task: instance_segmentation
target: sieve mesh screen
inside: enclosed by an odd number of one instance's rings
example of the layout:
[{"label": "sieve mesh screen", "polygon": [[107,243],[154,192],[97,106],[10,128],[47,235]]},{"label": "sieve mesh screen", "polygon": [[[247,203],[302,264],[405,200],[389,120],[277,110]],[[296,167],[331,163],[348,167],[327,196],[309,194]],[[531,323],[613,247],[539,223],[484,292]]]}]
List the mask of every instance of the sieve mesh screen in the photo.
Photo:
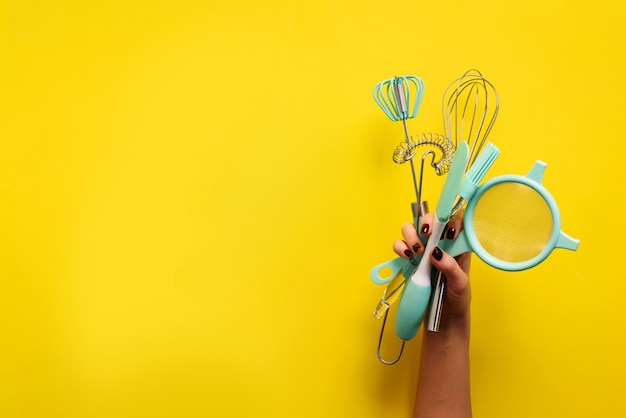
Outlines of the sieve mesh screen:
[{"label": "sieve mesh screen", "polygon": [[479,244],[491,255],[503,261],[510,262],[522,262],[531,259],[539,254],[547,245],[551,235],[553,224],[550,208],[540,193],[525,184],[509,182],[496,185],[487,190],[481,197],[475,208],[474,217],[474,227]]}]

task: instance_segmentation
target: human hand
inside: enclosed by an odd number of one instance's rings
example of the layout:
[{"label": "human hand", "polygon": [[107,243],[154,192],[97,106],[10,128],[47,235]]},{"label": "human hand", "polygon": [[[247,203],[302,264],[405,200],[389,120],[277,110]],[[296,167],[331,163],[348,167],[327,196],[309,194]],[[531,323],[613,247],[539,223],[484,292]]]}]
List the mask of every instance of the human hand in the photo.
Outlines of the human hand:
[{"label": "human hand", "polygon": [[[454,258],[442,251],[439,247],[435,247],[429,256],[433,266],[446,277],[446,290],[444,298],[441,326],[446,328],[446,324],[455,323],[469,324],[469,311],[471,296],[469,277],[471,254],[466,252]],[[423,254],[426,244],[421,241],[413,224],[405,223],[402,227],[403,240],[396,240],[393,245],[394,251],[399,255],[405,258],[410,258],[414,255]],[[463,210],[450,219],[444,231],[443,239],[453,239],[457,237],[463,226]],[[422,218],[420,226],[420,234],[425,237],[430,237],[432,227],[434,220],[434,213],[428,213]]]}]

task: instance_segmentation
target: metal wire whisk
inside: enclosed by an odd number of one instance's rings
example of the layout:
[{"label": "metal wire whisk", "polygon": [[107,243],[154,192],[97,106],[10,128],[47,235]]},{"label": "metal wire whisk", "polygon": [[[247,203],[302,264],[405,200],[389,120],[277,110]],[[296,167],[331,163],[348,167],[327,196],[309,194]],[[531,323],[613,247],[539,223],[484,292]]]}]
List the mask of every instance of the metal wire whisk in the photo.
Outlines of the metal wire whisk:
[{"label": "metal wire whisk", "polygon": [[[380,82],[376,85],[373,92],[373,98],[389,118],[393,121],[402,121],[404,130],[407,147],[411,147],[411,142],[406,121],[416,116],[423,97],[424,89],[424,83],[422,79],[416,76],[400,76]],[[416,200],[419,206],[420,195],[415,168],[412,159],[409,158]]]},{"label": "metal wire whisk", "polygon": [[451,83],[446,89],[443,95],[442,108],[444,123],[444,133],[446,137],[452,140],[455,146],[462,141],[467,141],[470,148],[469,168],[483,147],[496,119],[499,109],[499,96],[493,85],[477,70],[471,69]]}]

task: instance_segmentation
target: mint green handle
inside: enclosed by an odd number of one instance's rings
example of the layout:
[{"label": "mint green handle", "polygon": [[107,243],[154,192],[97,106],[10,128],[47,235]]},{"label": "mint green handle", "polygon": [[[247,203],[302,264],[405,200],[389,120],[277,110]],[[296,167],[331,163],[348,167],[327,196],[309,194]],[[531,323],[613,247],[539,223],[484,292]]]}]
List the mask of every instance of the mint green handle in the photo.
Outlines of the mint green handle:
[{"label": "mint green handle", "polygon": [[404,291],[399,302],[398,309],[396,316],[395,329],[396,335],[401,339],[405,341],[411,340],[417,333],[423,320],[430,298],[431,286],[420,286],[411,280],[407,280]]},{"label": "mint green handle", "polygon": [[[402,273],[406,278],[410,278],[415,271],[422,258],[422,255],[414,255],[410,261],[403,257],[398,257],[375,266],[370,272],[370,278],[374,283],[379,285],[388,283],[399,274]],[[422,243],[426,243],[428,238],[418,232],[418,236]],[[390,274],[383,277],[380,273],[387,268],[391,270]],[[416,221],[419,224],[421,217]]]},{"label": "mint green handle", "polygon": [[466,233],[466,229],[462,229],[459,234],[454,240],[445,239],[439,242],[439,247],[445,252],[454,257],[466,252],[473,252],[474,250],[470,242]]},{"label": "mint green handle", "polygon": [[[407,278],[410,278],[417,268],[417,265],[421,262],[422,255],[414,255],[412,261],[402,257],[398,257],[392,260],[380,264],[374,267],[370,272],[370,279],[376,284],[380,285],[389,283],[394,278],[401,273]],[[381,271],[386,268],[392,269],[389,275],[382,276]]]},{"label": "mint green handle", "polygon": [[569,236],[562,231],[560,231],[558,239],[556,245],[557,248],[562,248],[571,250],[576,251],[581,240],[573,238]]},{"label": "mint green handle", "polygon": [[[402,257],[398,257],[394,259],[380,264],[374,267],[370,272],[370,277],[373,282],[380,285],[388,283],[402,271],[405,264],[410,263],[410,261]],[[391,271],[390,275],[381,276],[381,272],[385,269],[390,269]]]}]

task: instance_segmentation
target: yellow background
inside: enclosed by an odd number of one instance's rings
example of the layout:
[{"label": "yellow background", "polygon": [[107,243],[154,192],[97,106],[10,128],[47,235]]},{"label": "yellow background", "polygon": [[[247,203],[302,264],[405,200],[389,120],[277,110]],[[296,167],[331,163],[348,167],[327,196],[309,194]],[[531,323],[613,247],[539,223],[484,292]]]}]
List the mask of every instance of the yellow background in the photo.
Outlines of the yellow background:
[{"label": "yellow background", "polygon": [[[537,158],[548,162],[545,183],[560,205],[564,231],[582,240],[578,252],[556,251],[543,265],[522,273],[506,273],[487,267],[475,258],[473,271],[472,398],[476,417],[623,417],[626,340],[624,320],[624,173],[624,57],[626,7],[622,1],[568,2],[556,0],[505,2],[495,0],[410,2],[352,1],[14,1],[0,1],[0,415],[4,417],[410,417],[419,359],[419,336],[408,344],[403,359],[392,368],[379,363],[374,352],[381,323],[370,315],[383,290],[367,277],[371,267],[394,256],[390,248],[409,212],[412,195],[408,167],[392,164],[391,151],[403,139],[401,126],[388,120],[370,97],[378,81],[402,74],[418,74],[427,85],[419,116],[408,123],[412,134],[443,131],[439,101],[447,84],[470,68],[479,68],[500,92],[501,112],[490,138],[503,152],[489,175],[526,172]],[[442,181],[430,173],[425,186],[425,197],[434,205]],[[394,352],[396,339],[388,337],[384,347]]]}]

